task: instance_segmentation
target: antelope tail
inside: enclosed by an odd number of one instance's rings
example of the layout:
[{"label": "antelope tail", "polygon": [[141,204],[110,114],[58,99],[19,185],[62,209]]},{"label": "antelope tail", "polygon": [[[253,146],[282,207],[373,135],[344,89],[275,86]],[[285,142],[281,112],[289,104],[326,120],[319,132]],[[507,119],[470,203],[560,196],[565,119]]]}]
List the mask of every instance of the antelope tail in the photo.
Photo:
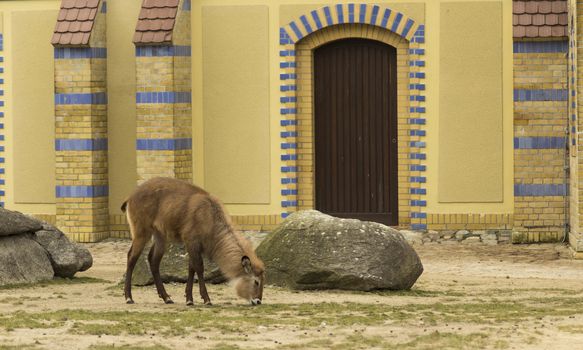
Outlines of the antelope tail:
[{"label": "antelope tail", "polygon": [[121,206],[122,213],[123,212],[125,213],[126,212],[127,204],[127,199],[126,202],[125,200]]}]

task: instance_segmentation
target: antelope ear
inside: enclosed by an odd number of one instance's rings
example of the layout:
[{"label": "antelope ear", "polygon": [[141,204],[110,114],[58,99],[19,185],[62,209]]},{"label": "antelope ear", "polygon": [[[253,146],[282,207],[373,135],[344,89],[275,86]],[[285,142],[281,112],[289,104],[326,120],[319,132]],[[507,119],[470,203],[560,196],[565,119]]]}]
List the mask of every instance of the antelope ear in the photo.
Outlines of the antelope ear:
[{"label": "antelope ear", "polygon": [[250,260],[248,256],[243,256],[241,262],[242,266],[244,270],[247,274],[251,274],[251,264]]}]

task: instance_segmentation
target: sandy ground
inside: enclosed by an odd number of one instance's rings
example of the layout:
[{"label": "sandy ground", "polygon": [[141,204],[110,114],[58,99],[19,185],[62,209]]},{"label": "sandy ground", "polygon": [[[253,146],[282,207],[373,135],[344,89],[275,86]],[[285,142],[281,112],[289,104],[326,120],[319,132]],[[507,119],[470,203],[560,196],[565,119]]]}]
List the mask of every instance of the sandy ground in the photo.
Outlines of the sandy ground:
[{"label": "sandy ground", "polygon": [[[214,305],[210,308],[199,305],[189,308],[183,304],[183,284],[171,284],[166,287],[177,304],[165,306],[158,298],[153,287],[134,288],[135,305],[125,305],[119,284],[125,268],[125,257],[130,241],[111,240],[87,246],[94,256],[94,267],[78,276],[100,279],[89,283],[61,283],[0,290],[0,349],[36,348],[41,349],[107,349],[111,348],[144,349],[244,349],[271,348],[294,349],[315,348],[332,349],[373,348],[467,349],[482,348],[535,349],[583,349],[583,261],[571,260],[568,248],[558,244],[532,245],[500,245],[496,246],[427,244],[415,247],[426,269],[410,293],[357,293],[337,291],[325,292],[294,292],[267,286],[264,295],[264,303],[292,309],[307,305],[316,307],[323,304],[337,306],[340,310],[353,304],[385,310],[387,318],[363,325],[358,322],[344,324],[341,317],[332,317],[326,322],[326,314],[313,313],[311,317],[324,320],[315,326],[305,323],[306,317],[280,325],[275,307],[275,318],[244,324],[244,329],[231,329],[222,323],[225,318],[246,315],[253,318],[254,309],[234,297],[230,287],[223,285],[208,285]],[[217,314],[217,327],[211,324],[199,329],[190,329],[184,334],[166,334],[155,327],[144,329],[144,333],[137,335],[124,332],[78,332],[74,317],[67,317],[67,312],[86,310],[96,313],[108,312],[151,313],[155,315],[174,315],[178,318],[186,313]],[[44,322],[42,314],[63,313],[61,325],[46,328],[33,324],[19,328],[9,326],[7,320],[30,314]],[[527,305],[535,311],[516,318],[510,316],[513,304]],[[534,312],[552,304],[549,314]],[[508,305],[509,311],[496,310],[496,305]],[[407,310],[399,314],[390,310]]]}]

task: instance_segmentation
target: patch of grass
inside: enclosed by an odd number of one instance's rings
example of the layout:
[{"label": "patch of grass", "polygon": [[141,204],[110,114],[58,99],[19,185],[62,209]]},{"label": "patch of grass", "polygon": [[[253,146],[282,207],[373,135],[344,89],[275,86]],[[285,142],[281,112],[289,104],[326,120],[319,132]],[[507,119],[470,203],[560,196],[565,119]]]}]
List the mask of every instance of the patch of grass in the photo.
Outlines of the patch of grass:
[{"label": "patch of grass", "polygon": [[54,279],[35,283],[28,283],[18,284],[4,285],[0,286],[0,290],[26,289],[35,288],[40,288],[52,286],[57,285],[73,285],[77,284],[100,283],[110,283],[110,281],[105,280],[97,278],[87,277],[83,277],[63,278],[55,277]]},{"label": "patch of grass", "polygon": [[583,333],[583,325],[570,325],[566,326],[560,326],[557,328],[561,331],[570,333],[579,334]]},{"label": "patch of grass", "polygon": [[583,313],[583,302],[580,298],[558,297],[551,297],[542,302],[535,302],[524,300],[511,302],[493,299],[476,300],[471,302],[457,303],[411,304],[395,306],[387,304],[337,303],[267,304],[256,307],[237,305],[228,305],[216,307],[199,307],[179,309],[170,309],[166,312],[118,311],[63,310],[34,313],[17,312],[0,316],[0,327],[8,330],[18,328],[51,328],[63,326],[66,321],[72,322],[71,332],[77,334],[108,335],[156,333],[165,336],[176,336],[186,334],[193,330],[199,331],[203,329],[220,331],[225,334],[238,333],[245,329],[251,332],[260,326],[269,328],[275,326],[293,326],[303,329],[318,328],[323,322],[332,327],[342,327],[355,325],[370,326],[381,326],[394,323],[416,325],[421,321],[427,325],[436,325],[446,323],[465,323],[493,325],[503,322],[515,322],[546,317],[564,317]]},{"label": "patch of grass", "polygon": [[417,337],[413,340],[406,343],[398,344],[393,348],[398,349],[416,349],[421,350],[444,349],[476,349],[485,348],[488,344],[489,335],[482,333],[474,333],[463,335],[452,333],[441,333],[436,331],[430,334]]},{"label": "patch of grass", "polygon": [[220,343],[211,348],[214,350],[240,350],[241,348],[239,346],[226,343]]},{"label": "patch of grass", "polygon": [[156,344],[156,345],[149,346],[123,345],[93,345],[88,349],[93,350],[114,350],[112,349],[119,350],[170,350],[171,348]]}]

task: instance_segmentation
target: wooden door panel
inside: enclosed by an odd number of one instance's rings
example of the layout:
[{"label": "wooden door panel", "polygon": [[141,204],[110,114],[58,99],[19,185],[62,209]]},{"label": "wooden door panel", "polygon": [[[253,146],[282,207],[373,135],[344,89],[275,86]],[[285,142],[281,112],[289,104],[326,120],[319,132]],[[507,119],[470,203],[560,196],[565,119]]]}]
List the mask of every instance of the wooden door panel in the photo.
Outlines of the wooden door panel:
[{"label": "wooden door panel", "polygon": [[383,43],[365,39],[346,39],[333,42],[316,49],[314,53],[315,149],[315,189],[316,209],[339,217],[350,217],[392,225],[398,225],[397,168],[397,131],[396,49]]}]

